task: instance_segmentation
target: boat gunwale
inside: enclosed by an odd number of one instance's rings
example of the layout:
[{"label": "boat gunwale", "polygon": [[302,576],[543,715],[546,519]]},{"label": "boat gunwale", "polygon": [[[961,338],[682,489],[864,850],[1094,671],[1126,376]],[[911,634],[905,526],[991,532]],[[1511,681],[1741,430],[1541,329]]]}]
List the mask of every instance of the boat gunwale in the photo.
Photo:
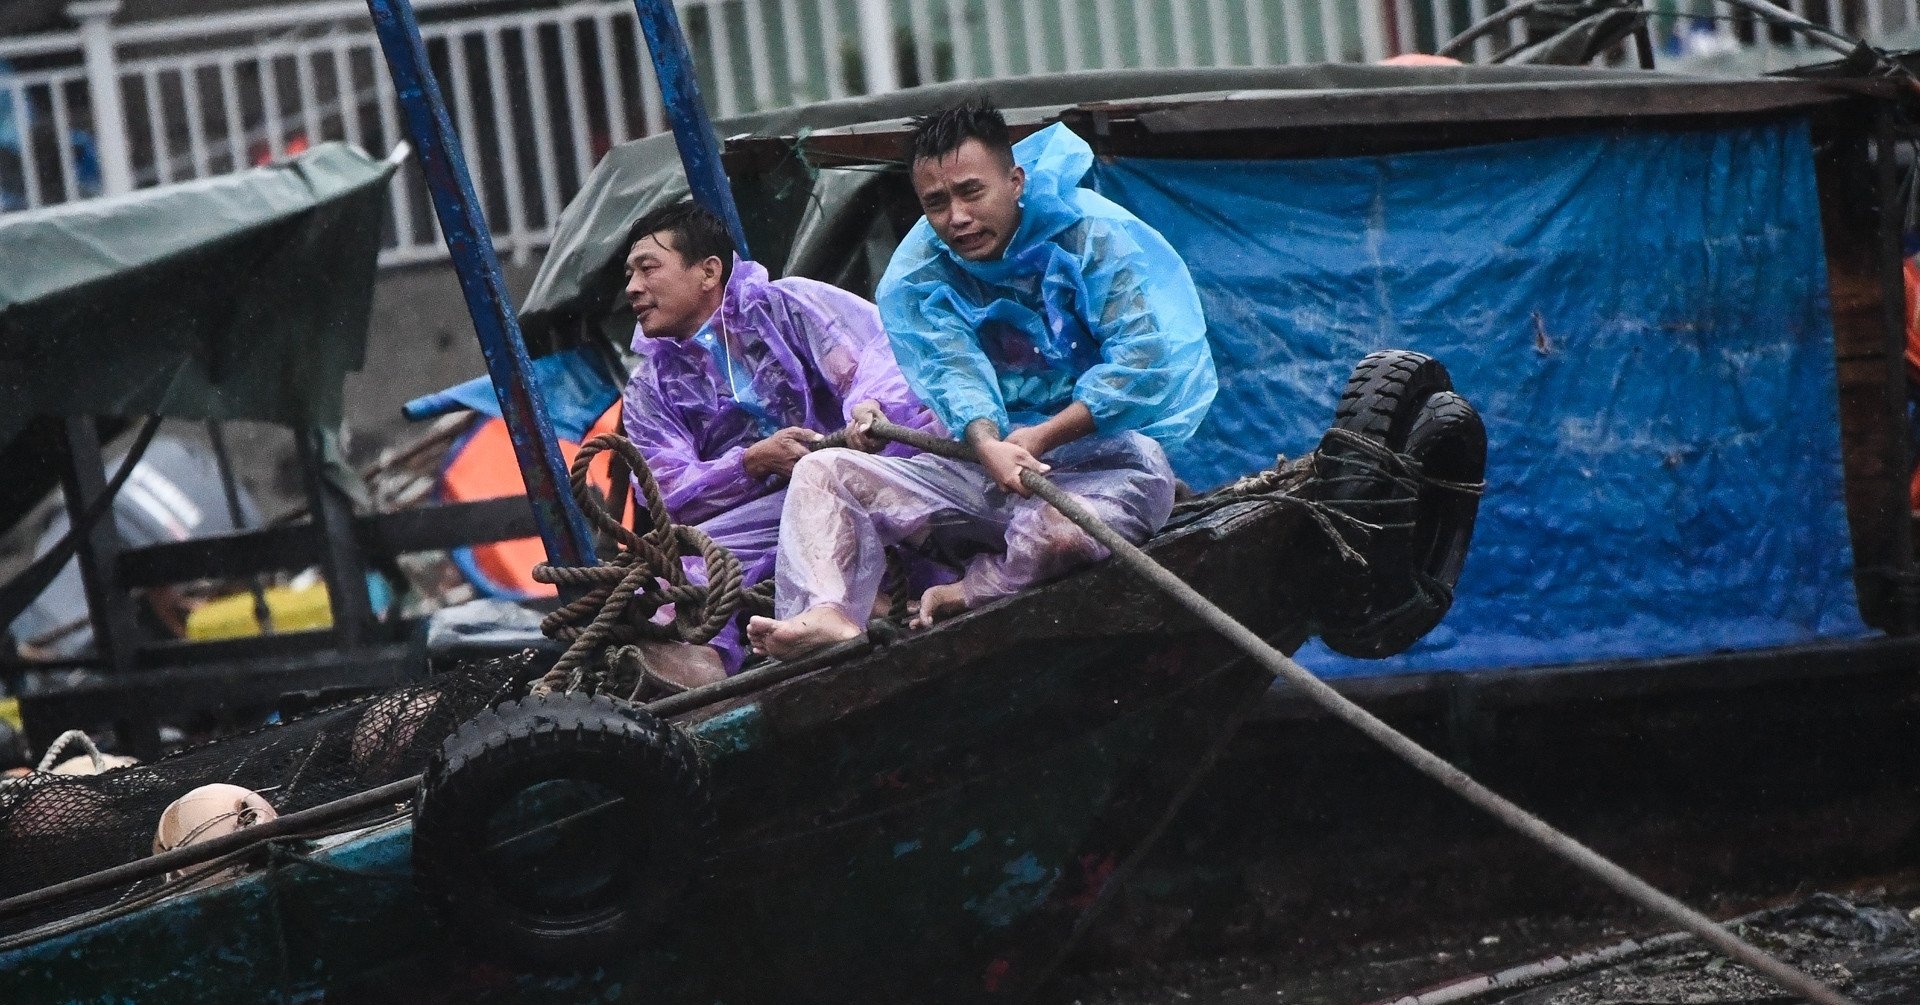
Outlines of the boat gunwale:
[{"label": "boat gunwale", "polygon": [[[900,662],[901,656],[975,636],[994,640],[1000,644],[977,654],[982,657],[1037,640],[1035,636],[998,633],[997,626],[1029,609],[1031,605],[1078,594],[1125,593],[1139,585],[1124,567],[1107,558],[1045,583],[966,612],[924,630],[910,632],[885,645],[870,644],[806,672],[768,683],[763,687],[668,717],[684,729],[766,700],[786,701],[809,689],[842,687],[860,700],[843,708],[848,713],[873,706],[899,693],[965,670],[948,662],[937,661],[933,673],[912,676],[891,674],[878,677],[879,687],[854,685],[842,678]],[[1253,498],[1231,502],[1153,537],[1143,548],[1159,560],[1175,549],[1192,549],[1175,555],[1177,562],[1199,569],[1205,549],[1218,546],[1267,518],[1300,520],[1298,508],[1282,508],[1271,500]],[[1081,630],[1068,630],[1045,637],[1049,641],[1113,634],[1096,626]],[[1186,619],[1170,606],[1158,632]],[[1289,534],[1289,527],[1274,528],[1275,535]]]}]

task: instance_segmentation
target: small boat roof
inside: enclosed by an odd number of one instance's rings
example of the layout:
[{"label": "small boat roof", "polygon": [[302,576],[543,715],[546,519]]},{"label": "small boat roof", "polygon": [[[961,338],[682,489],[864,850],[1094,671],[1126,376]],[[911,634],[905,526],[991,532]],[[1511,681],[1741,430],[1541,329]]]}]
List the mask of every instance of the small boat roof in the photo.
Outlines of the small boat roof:
[{"label": "small boat roof", "polygon": [[[834,226],[821,217],[858,209],[843,178],[837,184],[820,169],[895,164],[908,119],[971,97],[984,96],[1006,111],[1016,136],[1053,121],[1065,121],[1107,155],[1272,157],[1359,153],[1399,135],[1404,143],[1432,143],[1437,129],[1459,138],[1496,130],[1533,135],[1542,128],[1624,120],[1663,121],[1789,112],[1891,88],[1888,83],[1850,78],[1714,77],[1632,69],[1519,65],[1399,66],[1329,64],[1287,67],[1083,72],[938,84],[721,120],[715,127],[727,142],[727,164],[753,255],[777,274],[809,274],[803,262],[788,261],[798,228]],[[582,326],[612,333],[630,325],[615,297],[630,224],[646,210],[685,197],[688,191],[671,134],[659,134],[617,146],[600,162],[564,213],[522,311],[523,327],[535,343],[570,342]]]},{"label": "small boat roof", "polygon": [[171,416],[333,424],[340,419],[340,381],[362,363],[384,207],[384,186],[394,167],[344,143],[328,143],[264,168],[0,216],[0,247],[8,248],[14,267],[0,271],[0,344],[10,347],[0,366],[0,445],[14,438],[35,415]]},{"label": "small boat roof", "polygon": [[363,364],[385,207],[385,185],[395,166],[342,143],[327,143],[277,163],[226,175],[0,216],[0,248],[6,249],[8,266],[0,269],[0,442],[0,467],[14,475],[0,491],[0,530],[9,526],[55,483],[56,471],[30,427],[43,417],[100,416],[109,435],[123,420],[151,414],[198,419],[248,419],[306,426],[333,426],[341,420],[343,377]]}]

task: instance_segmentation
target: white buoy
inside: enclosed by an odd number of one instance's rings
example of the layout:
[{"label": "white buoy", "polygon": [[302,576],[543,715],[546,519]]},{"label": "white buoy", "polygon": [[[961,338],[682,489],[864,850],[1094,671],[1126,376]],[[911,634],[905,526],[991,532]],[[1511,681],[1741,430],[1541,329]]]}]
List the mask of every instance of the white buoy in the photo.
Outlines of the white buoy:
[{"label": "white buoy", "polygon": [[[196,844],[275,819],[278,812],[255,791],[231,784],[215,783],[194,789],[173,802],[162,813],[153,843],[153,852],[157,854]],[[238,865],[210,874],[192,886],[197,889],[238,875],[242,868]],[[170,871],[165,878],[170,881],[179,879],[184,873]]]}]

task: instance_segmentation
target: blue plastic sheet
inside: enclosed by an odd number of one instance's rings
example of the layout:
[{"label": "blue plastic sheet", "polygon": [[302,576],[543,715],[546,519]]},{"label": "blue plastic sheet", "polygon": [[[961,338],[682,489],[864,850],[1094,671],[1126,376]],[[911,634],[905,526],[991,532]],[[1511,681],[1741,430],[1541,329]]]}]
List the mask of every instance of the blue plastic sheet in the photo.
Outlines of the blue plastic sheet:
[{"label": "blue plastic sheet", "polygon": [[1172,459],[1187,480],[1207,487],[1314,447],[1352,364],[1370,350],[1404,346],[1437,356],[1486,419],[1490,443],[1488,486],[1472,550],[1448,620],[1413,651],[1387,661],[1356,661],[1310,646],[1301,659],[1327,676],[1538,665],[1752,648],[1866,633],[1856,608],[1842,496],[1837,397],[1819,216],[1807,128],[1800,122],[1717,131],[1590,135],[1384,157],[1295,161],[1115,161],[1095,169],[1096,187],[1159,229],[1185,257],[1201,290],[1221,386],[1207,423]]},{"label": "blue plastic sheet", "polygon": [[[578,443],[596,420],[619,398],[621,387],[579,349],[569,349],[532,360],[533,385],[544,405],[558,437]],[[498,419],[503,414],[489,376],[482,376],[404,403],[403,412],[410,421],[420,421],[467,408]]]}]

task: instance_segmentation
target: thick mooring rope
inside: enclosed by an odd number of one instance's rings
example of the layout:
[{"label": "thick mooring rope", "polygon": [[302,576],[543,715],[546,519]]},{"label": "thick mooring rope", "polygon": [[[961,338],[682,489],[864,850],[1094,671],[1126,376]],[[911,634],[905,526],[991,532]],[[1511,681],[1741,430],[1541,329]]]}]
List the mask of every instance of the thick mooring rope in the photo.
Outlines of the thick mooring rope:
[{"label": "thick mooring rope", "polygon": [[[1819,1005],[1857,1005],[1825,984],[1735,936],[1728,930],[1502,796],[1360,707],[1261,638],[1117,533],[1070,494],[1044,476],[1030,470],[1021,472],[1022,484],[1108,548],[1112,556],[1234,644],[1277,677],[1296,687],[1328,712],[1351,725],[1424,774],[1554,854],[1651,911],[1664,916],[1733,959],[1761,973],[1783,987]],[[970,447],[881,420],[874,423],[871,432],[878,437],[951,458],[978,462]]]},{"label": "thick mooring rope", "polygon": [[[586,591],[545,618],[540,628],[548,637],[569,642],[569,647],[544,680],[547,687],[579,688],[590,674],[601,671],[597,657],[603,648],[648,640],[704,643],[712,639],[742,608],[771,610],[762,591],[743,590],[741,564],[733,554],[696,527],[672,522],[655,478],[637,448],[622,436],[610,433],[598,435],[582,446],[570,470],[571,492],[591,524],[614,541],[618,549],[611,561],[591,566],[536,565],[531,574],[536,581]],[[595,456],[610,449],[619,455],[632,472],[648,510],[650,530],[642,536],[615,519],[586,475]],[[705,560],[707,584],[690,582],[681,559],[694,554]],[[674,608],[674,620],[663,625],[651,621],[657,611],[670,603]]]}]

